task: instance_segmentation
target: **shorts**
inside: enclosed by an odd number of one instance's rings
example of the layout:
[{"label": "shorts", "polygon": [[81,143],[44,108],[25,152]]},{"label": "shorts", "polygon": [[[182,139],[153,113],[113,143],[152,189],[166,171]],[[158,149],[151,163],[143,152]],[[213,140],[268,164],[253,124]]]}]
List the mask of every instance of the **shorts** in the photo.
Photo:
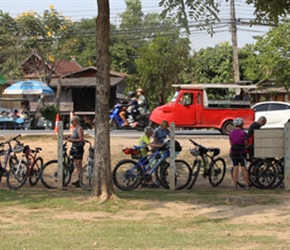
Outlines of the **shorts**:
[{"label": "shorts", "polygon": [[233,166],[237,166],[241,165],[239,166],[244,167],[246,166],[246,153],[230,153],[230,157],[232,161]]},{"label": "shorts", "polygon": [[84,145],[79,145],[75,146],[73,143],[70,153],[70,154],[73,158],[75,160],[81,160],[83,159],[84,151]]}]

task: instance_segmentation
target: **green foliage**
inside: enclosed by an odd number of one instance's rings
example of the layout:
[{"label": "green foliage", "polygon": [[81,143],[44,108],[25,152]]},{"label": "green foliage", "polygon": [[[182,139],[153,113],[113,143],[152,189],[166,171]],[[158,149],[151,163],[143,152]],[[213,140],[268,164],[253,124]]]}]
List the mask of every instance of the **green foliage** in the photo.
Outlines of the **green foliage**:
[{"label": "green foliage", "polygon": [[263,79],[274,79],[276,86],[283,86],[287,92],[289,92],[290,86],[290,80],[289,76],[290,68],[290,53],[289,55],[290,47],[289,41],[290,39],[290,33],[289,22],[274,28],[273,28],[265,35],[257,38],[257,42],[255,46],[255,52],[257,59],[259,68],[263,73]]},{"label": "green foliage", "polygon": [[233,63],[232,56],[232,48],[227,41],[214,47],[209,47],[205,49],[201,49],[200,51],[194,53],[193,57],[194,63],[192,70],[193,70],[193,81],[199,83],[227,83],[233,81],[233,76],[232,72],[233,70],[232,61]]},{"label": "green foliage", "polygon": [[41,109],[41,113],[43,117],[47,120],[52,122],[53,125],[55,123],[55,119],[58,112],[59,114],[59,110],[57,106],[52,104],[53,105],[46,105]]},{"label": "green foliage", "polygon": [[[188,33],[190,33],[189,24],[189,20],[192,19],[198,23],[200,29],[206,29],[211,34],[215,33],[211,24],[214,22],[219,21],[218,15],[221,2],[221,0],[206,0],[202,1],[198,0],[160,0],[159,5],[163,7],[164,9],[162,13],[163,17],[170,15],[176,19],[180,26],[186,29]],[[256,16],[255,22],[259,23],[274,24],[278,24],[281,18],[287,19],[287,17],[290,13],[290,6],[289,1],[281,0],[246,0],[246,3],[250,5],[254,5],[255,11],[254,13]],[[228,2],[230,0],[225,0]]]},{"label": "green foliage", "polygon": [[[8,72],[9,73],[18,66],[19,61],[24,59],[23,54],[23,48],[18,46],[20,42],[23,36],[17,35],[19,29],[16,20],[10,17],[8,13],[4,13],[0,10],[0,70],[4,75],[8,76]],[[10,76],[11,78],[11,73]]]},{"label": "green foliage", "polygon": [[171,86],[173,84],[178,84],[182,83],[182,75],[181,73],[186,65],[190,49],[189,44],[189,40],[185,38],[179,38],[176,33],[166,37],[162,36],[154,38],[151,44],[140,49],[138,58],[136,61],[138,68],[138,72],[137,76],[138,81],[138,85],[144,89],[150,104],[153,107],[163,104],[169,100],[173,90]]},{"label": "green foliage", "polygon": [[274,0],[276,1],[270,0],[247,0],[246,3],[249,4],[253,4],[255,9],[256,19],[257,22],[261,22],[266,23],[264,22],[277,24],[281,18],[286,17],[290,14],[290,8],[289,1],[281,0]]},{"label": "green foliage", "polygon": [[188,23],[190,19],[197,21],[200,25],[200,29],[207,29],[209,33],[213,33],[212,27],[210,24],[211,22],[219,20],[218,16],[220,1],[211,0],[207,0],[203,1],[197,0],[190,1],[186,0],[162,0],[159,2],[159,6],[162,6],[164,9],[161,16],[165,17],[170,14],[176,18],[179,25],[187,30],[188,34],[190,34],[189,25]]},{"label": "green foliage", "polygon": [[77,37],[72,55],[74,55],[76,59],[83,67],[92,66],[96,66],[96,22],[94,18],[90,19],[81,19],[80,21],[76,22],[75,23],[75,29],[77,32]]},{"label": "green foliage", "polygon": [[0,37],[5,40],[6,44],[5,51],[3,52],[6,57],[10,59],[5,61],[2,65],[6,72],[12,67],[11,61],[13,61],[19,65],[20,61],[27,57],[29,52],[36,52],[41,57],[43,61],[49,63],[51,67],[49,71],[44,65],[37,65],[34,70],[38,72],[39,76],[43,81],[47,81],[49,83],[54,67],[57,67],[56,59],[69,59],[71,54],[72,49],[74,46],[75,40],[71,38],[74,31],[74,26],[72,21],[58,12],[52,5],[49,9],[44,11],[43,16],[31,11],[23,13],[14,19],[5,14],[0,15],[0,30],[6,29],[5,35]]}]

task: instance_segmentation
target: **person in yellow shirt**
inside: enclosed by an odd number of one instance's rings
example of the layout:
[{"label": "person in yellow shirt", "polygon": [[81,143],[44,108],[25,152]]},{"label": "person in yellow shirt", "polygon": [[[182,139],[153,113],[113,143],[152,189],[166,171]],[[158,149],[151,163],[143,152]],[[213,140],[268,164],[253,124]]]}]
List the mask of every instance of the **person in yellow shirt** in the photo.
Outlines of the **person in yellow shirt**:
[{"label": "person in yellow shirt", "polygon": [[150,144],[150,138],[153,134],[153,128],[149,126],[146,126],[144,130],[144,134],[139,138],[138,145],[142,147],[141,151],[140,149],[141,156],[143,156],[147,155],[149,149],[148,147]]},{"label": "person in yellow shirt", "polygon": [[[153,134],[154,131],[152,127],[148,126],[144,128],[144,134],[139,138],[138,145],[142,147],[140,150],[141,156],[146,156],[149,150],[148,146],[150,146],[152,148],[158,148],[162,147],[163,144],[158,144],[150,143],[150,138]],[[148,183],[144,183],[140,186],[142,187],[159,188],[159,185],[152,180]],[[154,171],[153,178],[155,181],[156,179],[156,174]],[[150,170],[151,169],[147,170],[150,171]]]}]

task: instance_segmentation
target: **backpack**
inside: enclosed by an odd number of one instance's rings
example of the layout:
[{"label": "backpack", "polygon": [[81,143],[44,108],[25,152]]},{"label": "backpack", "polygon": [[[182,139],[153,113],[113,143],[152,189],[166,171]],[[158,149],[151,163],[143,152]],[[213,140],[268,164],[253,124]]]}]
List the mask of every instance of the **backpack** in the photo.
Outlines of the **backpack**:
[{"label": "backpack", "polygon": [[[180,144],[176,139],[175,142],[175,151],[178,152],[182,151],[182,148]],[[170,140],[169,140],[164,144],[163,149],[164,150],[169,150],[170,148]]]},{"label": "backpack", "polygon": [[175,151],[178,152],[182,151],[182,147],[178,141],[176,139],[175,142]]}]

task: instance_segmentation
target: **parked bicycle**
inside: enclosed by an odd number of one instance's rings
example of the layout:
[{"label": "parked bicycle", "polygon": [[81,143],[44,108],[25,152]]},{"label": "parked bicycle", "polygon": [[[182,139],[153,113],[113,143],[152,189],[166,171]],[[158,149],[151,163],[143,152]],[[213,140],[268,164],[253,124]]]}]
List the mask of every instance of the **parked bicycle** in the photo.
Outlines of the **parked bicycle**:
[{"label": "parked bicycle", "polygon": [[30,185],[33,186],[37,184],[41,176],[41,171],[43,167],[43,158],[37,155],[43,149],[39,147],[34,148],[36,149],[32,149],[28,146],[30,145],[25,145],[23,151],[23,157],[25,157],[26,161],[27,162],[29,166],[29,170],[28,175]]},{"label": "parked bicycle", "polygon": [[226,169],[226,164],[224,159],[220,157],[216,158],[216,156],[220,154],[220,148],[208,148],[204,146],[197,143],[191,139],[188,140],[196,146],[190,149],[190,153],[195,157],[192,167],[191,172],[191,179],[189,185],[187,185],[187,189],[191,189],[195,183],[198,177],[201,167],[203,170],[202,174],[204,178],[208,177],[211,185],[215,187],[219,185],[223,180],[225,175]]},{"label": "parked bicycle", "polygon": [[[279,159],[273,158],[256,158],[249,160],[251,159],[246,158],[250,163],[247,168],[249,174],[250,186],[255,186],[256,188],[263,189],[273,189],[279,187],[282,183],[284,179],[284,160],[283,158]],[[245,186],[245,183],[240,180],[243,179],[238,177],[238,186],[243,187]]]},{"label": "parked bicycle", "polygon": [[[6,183],[9,188],[13,190],[20,188],[25,183],[28,176],[29,171],[27,162],[21,158],[19,161],[16,155],[16,154],[22,152],[24,148],[22,144],[16,139],[22,135],[16,135],[18,136],[12,138],[9,140],[5,142],[0,144],[1,147],[5,147],[6,144],[8,146],[7,150],[3,149],[2,154],[2,161],[3,165],[2,170],[0,176],[0,182],[2,177],[2,176],[6,174]],[[16,143],[12,148],[11,142],[13,141],[17,142]],[[9,172],[7,169],[8,164],[10,167]]]},{"label": "parked bicycle", "polygon": [[[18,161],[17,157],[13,151],[13,148],[11,144],[12,141],[16,141],[19,145],[21,143],[16,139],[22,135],[17,135],[17,136],[12,138],[9,140],[5,142],[0,143],[0,155],[1,159],[0,164],[0,184],[3,176],[6,177],[8,172],[12,165],[13,166]],[[7,146],[9,148],[4,148]]]},{"label": "parked bicycle", "polygon": [[91,191],[92,189],[92,183],[94,167],[94,149],[89,141],[85,140],[86,143],[89,143],[89,154],[87,158],[87,162],[80,173],[79,179],[81,188],[85,191]]},{"label": "parked bicycle", "polygon": [[[123,152],[127,154],[135,155],[140,160],[136,161],[132,159],[125,159],[118,162],[114,168],[112,175],[114,184],[120,189],[124,191],[129,191],[133,190],[137,188],[143,183],[150,183],[152,180],[152,176],[154,172],[157,180],[164,188],[169,189],[169,182],[168,178],[170,169],[168,168],[169,164],[166,160],[170,155],[169,146],[171,146],[167,143],[160,149],[155,149],[155,151],[145,156],[140,157],[140,151],[142,147],[138,146],[134,146],[131,150],[124,149]],[[175,189],[178,190],[183,188],[187,186],[190,180],[190,167],[185,161],[181,160],[175,160],[176,167],[175,176]]]},{"label": "parked bicycle", "polygon": [[[40,178],[42,183],[46,188],[51,189],[56,189],[57,187],[58,175],[58,160],[51,160],[44,164],[41,172],[41,176]],[[73,152],[73,148],[71,148],[71,151],[69,155],[67,151],[68,151],[67,143],[66,141],[63,145],[63,157],[62,161],[63,165],[63,187],[65,187],[70,183],[73,171],[74,171],[75,167],[74,163],[73,158],[71,155]]]}]

